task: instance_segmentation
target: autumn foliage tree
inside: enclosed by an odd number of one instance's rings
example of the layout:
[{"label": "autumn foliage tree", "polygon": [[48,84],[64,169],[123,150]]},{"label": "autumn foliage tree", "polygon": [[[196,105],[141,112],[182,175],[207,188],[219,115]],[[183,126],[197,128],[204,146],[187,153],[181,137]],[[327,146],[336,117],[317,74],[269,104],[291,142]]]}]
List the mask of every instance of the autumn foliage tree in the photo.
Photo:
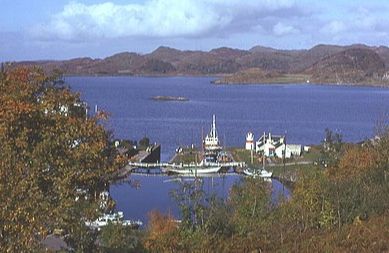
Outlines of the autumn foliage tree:
[{"label": "autumn foliage tree", "polygon": [[153,211],[149,213],[149,224],[147,230],[147,236],[145,242],[145,246],[149,251],[154,252],[173,252],[177,250],[178,246],[178,225],[172,217],[168,215],[163,215],[157,211]]},{"label": "autumn foliage tree", "polygon": [[96,217],[98,213],[98,194],[103,189],[107,176],[115,170],[115,152],[110,148],[109,141],[110,136],[98,122],[98,117],[86,117],[84,105],[77,94],[72,93],[68,88],[57,85],[56,79],[47,77],[38,69],[19,68],[2,74],[0,78],[0,221],[0,248],[7,252],[20,252],[31,251],[39,247],[39,243],[46,234],[57,228],[62,230],[69,234],[69,239],[75,248],[86,249],[92,240],[83,241],[79,238],[87,237],[83,219]]}]

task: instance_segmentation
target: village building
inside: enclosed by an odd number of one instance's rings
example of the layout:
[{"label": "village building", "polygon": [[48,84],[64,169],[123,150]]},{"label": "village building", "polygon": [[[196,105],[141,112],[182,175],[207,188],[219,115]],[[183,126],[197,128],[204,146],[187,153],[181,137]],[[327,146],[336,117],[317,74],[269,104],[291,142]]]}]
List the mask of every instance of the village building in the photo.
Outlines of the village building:
[{"label": "village building", "polygon": [[283,158],[283,154],[286,147],[285,159],[286,158],[288,158],[301,156],[302,152],[302,147],[301,145],[293,144],[284,144],[275,149],[275,154],[276,154],[275,156],[279,158]]},{"label": "village building", "polygon": [[[285,152],[285,158],[291,158],[292,156],[296,157],[297,156],[301,156],[302,152],[302,146],[295,144],[285,144],[285,136],[268,134],[264,133],[258,140],[255,144],[255,149],[256,153],[261,153],[268,157],[274,157],[283,158]],[[247,134],[246,139],[246,150],[247,148],[247,138],[249,134]]]}]

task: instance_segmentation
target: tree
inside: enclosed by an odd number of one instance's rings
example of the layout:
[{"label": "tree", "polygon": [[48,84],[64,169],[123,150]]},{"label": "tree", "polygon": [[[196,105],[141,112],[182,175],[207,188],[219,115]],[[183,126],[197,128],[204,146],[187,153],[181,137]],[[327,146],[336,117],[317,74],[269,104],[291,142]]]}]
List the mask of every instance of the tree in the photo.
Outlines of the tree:
[{"label": "tree", "polygon": [[364,174],[370,170],[377,168],[378,154],[374,148],[368,146],[366,147],[354,146],[346,149],[343,155],[339,160],[339,165],[335,168],[331,168],[328,172],[330,177],[339,179],[339,180],[343,179],[352,178]]},{"label": "tree", "polygon": [[64,229],[69,235],[68,239],[76,244],[72,246],[82,248],[87,246],[78,245],[79,240],[72,240],[74,236],[84,231],[85,226],[83,220],[95,218],[98,214],[98,199],[99,193],[105,186],[108,177],[116,168],[116,154],[109,144],[110,136],[99,123],[99,117],[86,118],[84,105],[77,94],[72,93],[68,88],[57,86],[56,78],[50,78],[46,76],[38,69],[19,68],[3,74],[0,81],[0,219],[2,223],[0,227],[0,248],[9,252],[17,252],[30,251],[39,246],[39,242],[51,231],[56,228]]},{"label": "tree", "polygon": [[340,133],[336,132],[335,133],[331,130],[327,128],[325,130],[325,137],[323,141],[322,142],[322,150],[321,148],[322,159],[324,163],[325,167],[334,165],[338,161],[343,144],[342,140],[342,136]]},{"label": "tree", "polygon": [[103,250],[103,252],[115,253],[115,252],[119,253],[134,252],[138,253],[144,251],[141,245],[140,238],[138,231],[131,228],[132,227],[127,227],[120,224],[109,223],[107,226],[103,227],[99,237],[101,243],[101,247]]},{"label": "tree", "polygon": [[347,148],[341,157],[337,166],[329,169],[326,173],[332,184],[331,191],[336,200],[334,203],[337,208],[339,229],[342,224],[352,222],[357,217],[363,217],[373,213],[382,213],[388,206],[388,193],[389,188],[385,178],[385,171],[388,167],[388,163],[382,155],[383,151],[384,139],[388,137],[384,135],[376,146],[367,145],[361,146],[355,146]]},{"label": "tree", "polygon": [[294,218],[299,224],[301,230],[303,231],[308,229],[325,228],[329,228],[334,224],[335,216],[335,212],[331,201],[331,197],[329,193],[330,185],[329,181],[321,171],[313,169],[312,171],[307,171],[299,177],[299,180],[296,184],[291,202],[293,208],[297,215]]},{"label": "tree", "polygon": [[145,242],[145,247],[152,252],[173,252],[177,250],[178,246],[178,225],[176,221],[172,217],[168,215],[164,215],[156,211],[149,212],[149,224],[147,230],[147,236]]},{"label": "tree", "polygon": [[139,141],[139,145],[141,149],[146,149],[148,146],[149,148],[150,142],[149,138],[145,137],[144,137]]}]

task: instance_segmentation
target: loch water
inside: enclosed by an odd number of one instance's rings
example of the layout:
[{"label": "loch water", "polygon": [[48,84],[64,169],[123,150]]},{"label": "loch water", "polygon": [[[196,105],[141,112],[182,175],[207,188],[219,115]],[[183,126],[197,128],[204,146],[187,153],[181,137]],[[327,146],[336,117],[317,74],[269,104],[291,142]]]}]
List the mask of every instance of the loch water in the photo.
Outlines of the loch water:
[{"label": "loch water", "polygon": [[[378,122],[386,119],[389,112],[389,89],[370,87],[289,84],[285,85],[211,85],[212,77],[120,77],[66,77],[65,81],[74,90],[80,92],[81,98],[87,102],[92,111],[95,106],[110,113],[110,120],[104,124],[113,132],[115,138],[138,140],[146,136],[153,142],[160,143],[162,147],[161,160],[166,162],[173,156],[177,146],[200,145],[202,133],[206,134],[209,130],[212,114],[216,115],[219,138],[224,146],[244,146],[246,132],[252,131],[257,139],[264,131],[276,134],[287,134],[288,143],[308,144],[320,144],[326,128],[341,133],[345,141],[357,142],[374,136],[374,129]],[[179,212],[176,203],[170,195],[172,191],[179,188],[183,180],[164,176],[154,177],[130,176],[129,180],[112,185],[110,189],[111,196],[116,200],[118,209],[124,211],[125,218],[147,220],[147,213],[154,209],[177,216]],[[240,180],[239,176],[203,178],[203,188],[208,193],[214,193],[221,197],[226,197],[233,184]],[[157,101],[150,99],[155,96],[177,96],[186,97],[190,101]],[[280,194],[283,188],[279,182],[272,180],[273,199]]]}]

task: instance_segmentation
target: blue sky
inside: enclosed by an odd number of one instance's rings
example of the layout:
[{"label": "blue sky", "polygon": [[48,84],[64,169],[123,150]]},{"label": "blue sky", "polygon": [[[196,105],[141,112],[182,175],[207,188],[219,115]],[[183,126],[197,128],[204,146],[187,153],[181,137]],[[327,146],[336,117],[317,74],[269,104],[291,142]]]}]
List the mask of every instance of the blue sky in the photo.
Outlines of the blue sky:
[{"label": "blue sky", "polygon": [[0,7],[2,11],[0,18],[0,61],[51,59],[67,59],[77,57],[85,57],[101,58],[123,51],[147,53],[161,45],[190,50],[207,50],[224,46],[246,49],[259,45],[285,49],[294,49],[309,48],[317,44],[337,44],[344,45],[356,43],[362,43],[374,46],[383,45],[388,46],[389,38],[389,1],[383,0],[328,0],[324,1],[298,0],[135,0],[85,0],[0,0]]}]

